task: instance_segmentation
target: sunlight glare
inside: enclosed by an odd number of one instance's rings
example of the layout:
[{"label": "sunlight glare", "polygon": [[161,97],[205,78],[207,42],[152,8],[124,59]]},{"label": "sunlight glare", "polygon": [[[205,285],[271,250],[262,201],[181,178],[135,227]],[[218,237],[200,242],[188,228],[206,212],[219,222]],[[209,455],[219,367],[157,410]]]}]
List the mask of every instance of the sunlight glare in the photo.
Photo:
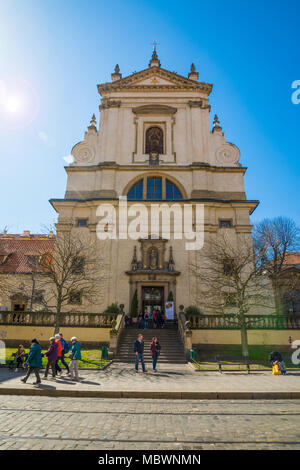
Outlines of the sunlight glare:
[{"label": "sunlight glare", "polygon": [[20,103],[19,99],[15,96],[10,96],[5,99],[5,106],[8,111],[12,113],[16,113],[20,108]]}]

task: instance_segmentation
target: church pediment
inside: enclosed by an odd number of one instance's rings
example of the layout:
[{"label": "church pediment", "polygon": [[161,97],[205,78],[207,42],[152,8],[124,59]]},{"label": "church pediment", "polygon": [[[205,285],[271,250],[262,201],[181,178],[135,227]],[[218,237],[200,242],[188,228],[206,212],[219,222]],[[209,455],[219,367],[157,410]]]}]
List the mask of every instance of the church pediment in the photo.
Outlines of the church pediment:
[{"label": "church pediment", "polygon": [[100,94],[106,91],[115,91],[123,89],[152,89],[167,88],[176,90],[177,89],[197,89],[205,92],[209,95],[212,89],[212,85],[206,83],[198,82],[158,67],[151,67],[149,68],[113,82],[98,85],[98,90]]}]

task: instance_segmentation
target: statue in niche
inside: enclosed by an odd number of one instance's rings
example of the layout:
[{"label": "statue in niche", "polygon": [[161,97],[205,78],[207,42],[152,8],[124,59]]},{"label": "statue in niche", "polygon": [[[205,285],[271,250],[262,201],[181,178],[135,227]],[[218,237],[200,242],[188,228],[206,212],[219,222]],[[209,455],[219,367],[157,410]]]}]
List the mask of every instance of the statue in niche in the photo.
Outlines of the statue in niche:
[{"label": "statue in niche", "polygon": [[156,249],[154,248],[152,248],[150,252],[150,257],[149,255],[150,261],[149,265],[150,269],[157,269],[158,265],[158,254]]}]

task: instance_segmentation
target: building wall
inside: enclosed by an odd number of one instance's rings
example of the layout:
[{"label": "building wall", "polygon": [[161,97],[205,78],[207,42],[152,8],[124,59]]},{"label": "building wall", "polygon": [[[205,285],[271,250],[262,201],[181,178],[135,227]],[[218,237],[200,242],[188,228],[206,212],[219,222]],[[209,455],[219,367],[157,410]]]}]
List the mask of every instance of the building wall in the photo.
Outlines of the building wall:
[{"label": "building wall", "polygon": [[[54,332],[54,327],[32,326],[21,326],[9,325],[7,326],[0,326],[0,338],[8,344],[8,345],[13,343],[28,344],[34,338],[43,343],[44,344],[49,343],[49,338],[53,336]],[[109,343],[110,335],[110,328],[89,328],[75,327],[69,328],[61,328],[65,339],[69,341],[71,337],[76,336],[80,342],[87,343],[93,343],[98,344]]]},{"label": "building wall", "polygon": [[[192,330],[192,341],[193,345],[241,345],[241,333],[237,330]],[[296,330],[248,330],[248,345],[276,345],[289,346],[289,338],[291,337],[293,341],[299,339],[300,339],[300,331]]]}]

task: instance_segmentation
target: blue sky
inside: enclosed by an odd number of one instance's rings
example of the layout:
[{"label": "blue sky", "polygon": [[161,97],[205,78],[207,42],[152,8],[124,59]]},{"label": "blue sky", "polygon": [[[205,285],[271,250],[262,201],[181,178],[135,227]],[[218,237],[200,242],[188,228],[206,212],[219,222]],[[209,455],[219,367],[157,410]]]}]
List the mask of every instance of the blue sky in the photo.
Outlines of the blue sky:
[{"label": "blue sky", "polygon": [[[153,39],[159,41],[158,52],[162,67],[187,76],[191,62],[195,63],[201,80],[215,84],[209,101],[212,107],[211,118],[217,112],[228,141],[235,143],[241,149],[241,163],[248,168],[245,179],[247,198],[261,200],[252,218],[253,223],[265,217],[284,215],[294,218],[300,226],[299,196],[300,170],[299,148],[300,106],[291,103],[292,82],[300,79],[299,17],[300,1],[265,0],[261,1],[215,0],[211,2],[200,0],[194,2],[145,0],[108,1],[44,0],[1,0],[0,5],[0,149],[1,173],[0,229],[6,226],[14,233],[27,229],[38,233],[43,225],[55,222],[56,214],[47,200],[64,196],[66,181],[63,156],[69,155],[72,145],[81,140],[93,113],[99,118],[99,97],[95,84],[110,80],[110,74],[117,62],[124,76],[147,67],[151,53]],[[3,104],[2,96],[19,96],[19,101]]]}]

